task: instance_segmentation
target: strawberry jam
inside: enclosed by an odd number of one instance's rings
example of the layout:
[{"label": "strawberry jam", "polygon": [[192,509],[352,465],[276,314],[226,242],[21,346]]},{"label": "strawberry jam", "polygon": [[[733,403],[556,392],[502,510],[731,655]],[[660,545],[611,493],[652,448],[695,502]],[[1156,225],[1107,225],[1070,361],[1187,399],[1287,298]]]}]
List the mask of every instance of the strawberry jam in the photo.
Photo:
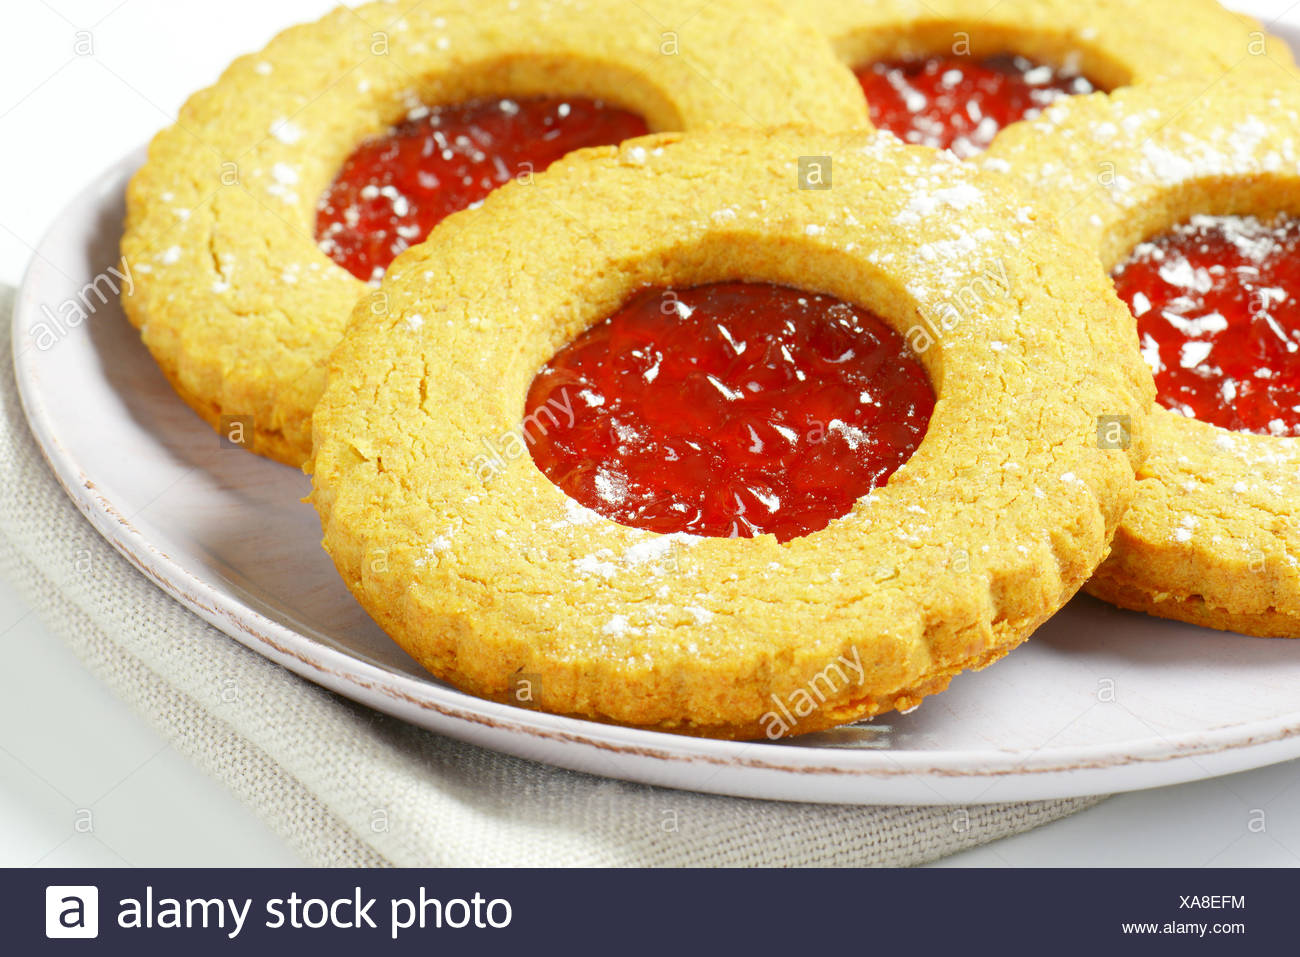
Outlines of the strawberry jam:
[{"label": "strawberry jam", "polygon": [[951,150],[965,159],[986,149],[1000,130],[1011,123],[1036,117],[1045,108],[1065,96],[1094,92],[1095,86],[1082,75],[1033,62],[1021,56],[1000,56],[984,59],[953,55],[878,62],[859,68],[856,73],[868,100],[870,117],[876,127],[891,131],[906,142]]},{"label": "strawberry jam", "polygon": [[413,111],[406,120],[386,134],[363,142],[346,162],[318,205],[315,234],[319,244],[331,259],[364,281],[379,277],[400,252],[423,239],[444,217],[481,201],[490,191],[523,174],[540,172],[567,153],[585,147],[614,144],[649,132],[642,117],[594,100],[574,98],[480,100]]},{"label": "strawberry jam", "polygon": [[1138,246],[1114,274],[1116,288],[1137,319],[1143,355],[1155,375],[1160,403],[1168,409],[1230,430],[1275,435],[1300,436],[1300,219],[1282,216],[1268,223],[1252,217],[1197,217]]},{"label": "strawberry jam", "polygon": [[559,352],[539,373],[529,390],[525,434],[538,468],[573,499],[615,522],[657,532],[734,538],[773,533],[782,542],[817,530],[849,512],[857,499],[883,484],[913,453],[924,436],[936,400],[926,373],[903,339],[875,315],[833,298],[768,284],[729,282],[678,290],[647,289]]}]

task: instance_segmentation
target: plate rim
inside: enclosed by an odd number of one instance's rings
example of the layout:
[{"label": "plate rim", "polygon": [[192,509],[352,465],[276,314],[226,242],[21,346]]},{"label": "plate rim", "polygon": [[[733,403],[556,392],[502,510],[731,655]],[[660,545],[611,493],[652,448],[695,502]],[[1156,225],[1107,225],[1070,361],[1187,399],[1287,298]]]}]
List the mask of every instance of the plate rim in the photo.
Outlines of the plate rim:
[{"label": "plate rim", "polygon": [[[1300,756],[1300,711],[1257,721],[1121,742],[1026,750],[885,750],[714,740],[632,728],[518,708],[390,670],[327,645],[269,617],[205,580],[130,522],[123,511],[98,489],[91,474],[59,437],[59,421],[46,403],[39,358],[27,335],[37,311],[34,291],[41,283],[47,252],[65,229],[82,224],[103,207],[111,183],[124,181],[144,161],[144,146],[108,165],[61,208],[35,249],[16,295],[11,332],[14,372],[24,415],[39,448],[59,484],[98,533],[159,588],[229,637],[296,674],[355,701],[427,729],[518,756],[576,770],[664,786],[759,799],[818,801],[802,784],[826,776],[874,782],[872,792],[855,801],[838,790],[825,801],[877,804],[898,800],[889,783],[905,778],[923,785],[930,778],[996,781],[1012,778],[1038,779],[1015,796],[993,795],[988,800],[1081,796],[1116,790],[1130,790],[1205,778]],[[688,772],[701,764],[746,774],[758,772],[753,781],[714,778],[691,785]],[[1155,766],[1180,769],[1165,775],[1128,774],[1123,780],[1098,781],[1106,772]],[[614,774],[595,765],[593,752],[634,759]],[[1228,770],[1208,771],[1198,758],[1237,756]],[[555,745],[559,752],[540,755],[529,744]],[[942,797],[935,804],[961,803],[958,798]],[[80,334],[90,323],[82,322],[72,334]],[[780,786],[771,776],[793,779]],[[640,766],[658,762],[657,772]]]}]

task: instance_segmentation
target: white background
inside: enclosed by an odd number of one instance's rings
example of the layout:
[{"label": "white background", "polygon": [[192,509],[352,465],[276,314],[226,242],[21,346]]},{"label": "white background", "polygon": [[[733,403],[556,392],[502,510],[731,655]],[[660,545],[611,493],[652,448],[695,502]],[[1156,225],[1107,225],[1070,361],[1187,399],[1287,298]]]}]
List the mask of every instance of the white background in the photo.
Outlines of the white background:
[{"label": "white background", "polygon": [[[136,865],[141,866],[290,865],[300,863],[290,850],[224,789],[190,766],[83,669],[64,645],[47,632],[0,580],[0,832],[0,866]],[[171,122],[187,94],[212,82],[234,56],[257,49],[278,30],[295,21],[314,19],[334,4],[321,0],[5,0],[0,40],[0,140],[5,150],[0,170],[0,282],[17,284],[33,247],[67,198],[108,164]],[[1300,761],[1254,772],[1172,788],[1121,796],[1054,825],[949,859],[949,865],[1300,865]],[[1300,2],[1260,0],[1231,4],[1259,15],[1300,22]],[[77,54],[79,31],[88,31],[93,52]],[[1263,811],[1264,830],[1250,828]]]}]

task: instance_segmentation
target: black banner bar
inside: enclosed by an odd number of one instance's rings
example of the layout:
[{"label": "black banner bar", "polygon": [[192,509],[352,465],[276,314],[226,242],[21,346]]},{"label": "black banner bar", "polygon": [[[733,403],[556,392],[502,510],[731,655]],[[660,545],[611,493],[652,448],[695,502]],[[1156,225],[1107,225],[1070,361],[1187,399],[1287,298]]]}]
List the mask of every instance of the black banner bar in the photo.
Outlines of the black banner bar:
[{"label": "black banner bar", "polygon": [[172,870],[152,870],[12,870],[0,872],[4,926],[0,953],[19,955],[48,953],[181,954],[293,952],[356,955],[358,947],[398,953],[585,954],[807,953],[831,949],[865,953],[931,954],[947,948],[1004,953],[1295,953],[1297,871],[1064,870],[750,871],[695,870],[627,871],[557,870],[548,871]]}]

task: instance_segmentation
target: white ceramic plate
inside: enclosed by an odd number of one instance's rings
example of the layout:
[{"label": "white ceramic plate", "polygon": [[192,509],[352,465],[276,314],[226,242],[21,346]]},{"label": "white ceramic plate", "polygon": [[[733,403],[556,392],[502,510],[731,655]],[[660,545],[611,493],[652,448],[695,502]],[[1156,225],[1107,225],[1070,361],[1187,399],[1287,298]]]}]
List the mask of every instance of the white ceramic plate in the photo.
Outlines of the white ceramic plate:
[{"label": "white ceramic plate", "polygon": [[418,725],[493,749],[592,773],[653,784],[751,797],[844,803],[949,804],[1047,798],[1146,788],[1248,769],[1300,756],[1300,642],[1256,640],[1147,618],[1080,597],[1007,660],[982,673],[963,676],[917,711],[779,744],[696,740],[551,716],[475,699],[433,679],[385,637],[349,596],[320,547],[315,511],[299,502],[309,482],[292,470],[221,445],[218,439],[171,391],[113,300],[88,321],[57,333],[57,343],[37,348],[41,322],[117,260],[125,180],[143,158],[139,153],[118,163],[68,206],[44,241],[22,287],[12,330],[18,383],[34,434],[67,492],[102,535],[162,588],[238,641],[314,682]]}]

